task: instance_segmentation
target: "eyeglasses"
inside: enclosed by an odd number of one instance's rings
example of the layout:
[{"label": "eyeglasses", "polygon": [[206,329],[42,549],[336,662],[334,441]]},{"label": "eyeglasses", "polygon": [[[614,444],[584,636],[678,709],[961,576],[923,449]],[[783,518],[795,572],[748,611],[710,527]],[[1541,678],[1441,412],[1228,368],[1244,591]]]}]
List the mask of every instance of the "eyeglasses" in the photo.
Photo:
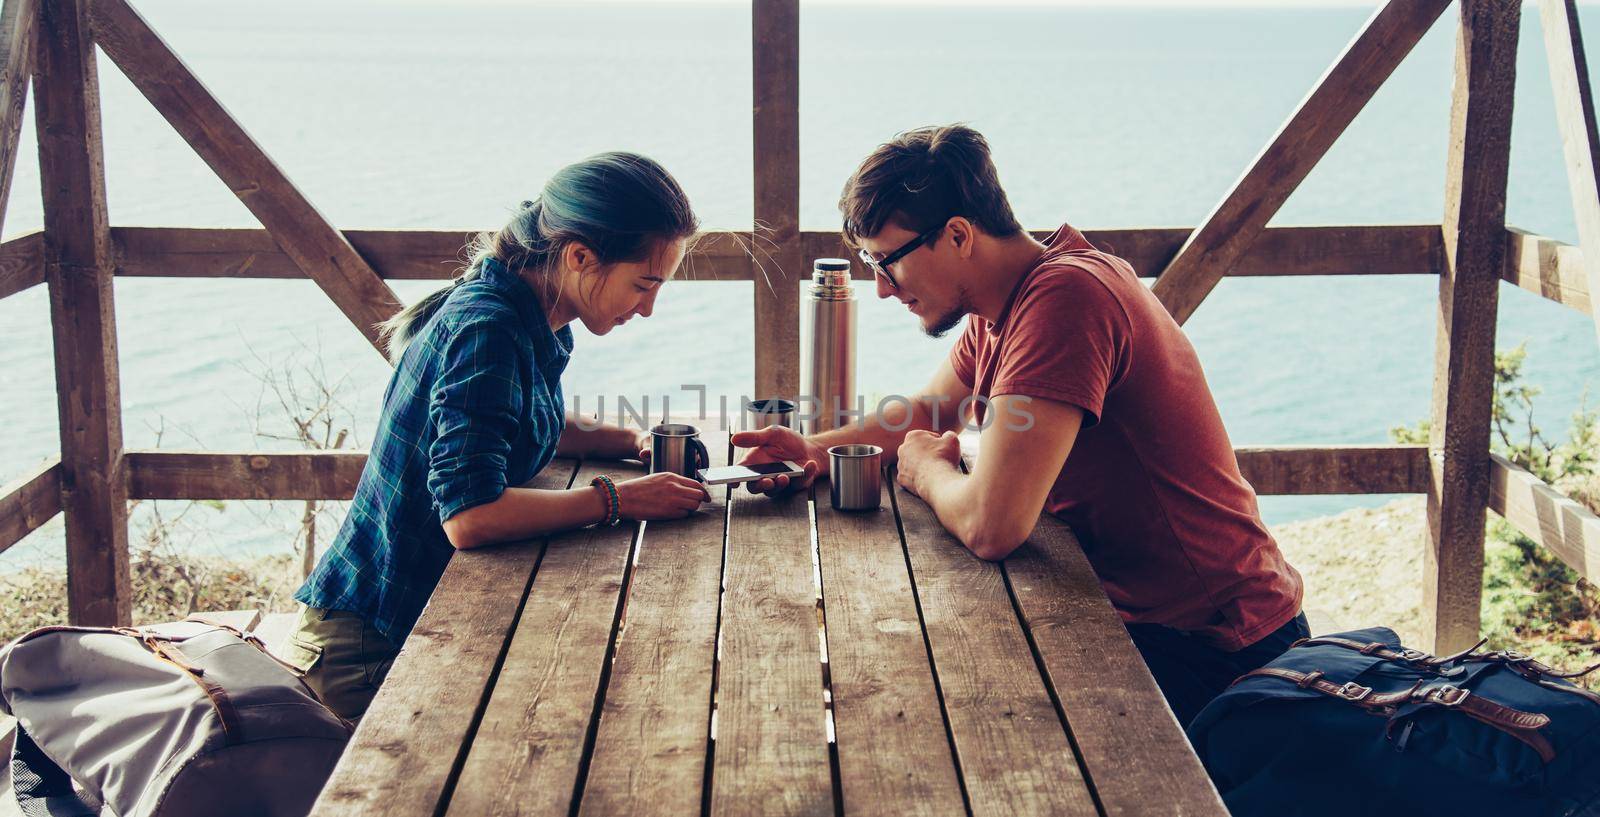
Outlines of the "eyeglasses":
[{"label": "eyeglasses", "polygon": [[939,235],[945,225],[942,223],[922,233],[881,259],[877,259],[865,248],[859,249],[859,256],[862,262],[877,275],[881,277],[894,289],[898,289],[899,285],[887,268]]}]

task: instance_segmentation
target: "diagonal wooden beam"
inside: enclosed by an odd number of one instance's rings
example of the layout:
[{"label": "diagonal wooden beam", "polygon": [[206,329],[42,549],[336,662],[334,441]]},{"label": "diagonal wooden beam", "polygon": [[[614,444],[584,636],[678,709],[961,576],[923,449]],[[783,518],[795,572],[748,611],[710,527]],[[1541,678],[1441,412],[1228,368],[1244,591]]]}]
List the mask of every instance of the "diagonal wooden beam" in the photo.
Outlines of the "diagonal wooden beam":
[{"label": "diagonal wooden beam", "polygon": [[36,24],[39,14],[37,0],[6,0],[0,10],[0,228],[2,228],[10,191],[28,87],[33,69]]},{"label": "diagonal wooden beam", "polygon": [[[1540,0],[1540,10],[1549,68],[1571,195],[1589,292],[1600,292],[1600,175],[1600,139],[1597,135],[1595,109],[1575,3],[1571,0]],[[1600,330],[1600,310],[1591,310],[1599,334]]]},{"label": "diagonal wooden beam", "polygon": [[342,235],[320,213],[142,17],[123,0],[88,0],[93,38],[121,70],[259,220],[287,256],[313,279],[380,352],[384,352],[376,326],[397,312],[401,305],[394,293]]},{"label": "diagonal wooden beam", "polygon": [[1472,645],[1478,638],[1490,467],[1489,452],[1498,289],[1507,251],[1505,211],[1521,0],[1462,0],[1456,50],[1443,227],[1447,262],[1440,276],[1429,452],[1432,476],[1427,497],[1428,541],[1424,551],[1424,631],[1433,635],[1432,652],[1447,653]]},{"label": "diagonal wooden beam", "polygon": [[1153,291],[1179,323],[1183,324],[1256,239],[1259,233],[1449,4],[1449,0],[1389,0],[1370,19],[1217,206],[1191,236],[1154,284]]}]

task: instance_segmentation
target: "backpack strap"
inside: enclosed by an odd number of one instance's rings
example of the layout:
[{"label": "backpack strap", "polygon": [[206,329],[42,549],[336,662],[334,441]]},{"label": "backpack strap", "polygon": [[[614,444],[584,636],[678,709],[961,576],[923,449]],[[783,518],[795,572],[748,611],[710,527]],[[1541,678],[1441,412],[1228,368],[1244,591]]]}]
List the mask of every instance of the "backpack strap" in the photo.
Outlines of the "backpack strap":
[{"label": "backpack strap", "polygon": [[1578,695],[1600,706],[1600,693],[1572,684],[1557,683],[1549,679],[1568,680],[1585,676],[1600,668],[1600,663],[1572,672],[1560,672],[1531,657],[1515,651],[1504,650],[1482,653],[1476,651],[1488,641],[1484,638],[1472,647],[1449,656],[1436,657],[1418,650],[1403,647],[1397,650],[1381,642],[1361,642],[1334,636],[1303,638],[1293,643],[1291,647],[1324,645],[1337,646],[1401,663],[1416,669],[1440,675],[1449,675],[1454,666],[1466,663],[1500,663],[1528,680],[1548,689]]},{"label": "backpack strap", "polygon": [[200,615],[190,615],[184,620],[213,627],[229,632],[255,648],[297,677],[302,677],[304,673],[294,665],[284,660],[273,653],[261,638],[252,632],[244,632],[226,623],[209,619]]},{"label": "backpack strap", "polygon": [[238,715],[226,690],[219,684],[206,677],[203,668],[194,666],[171,640],[152,633],[129,629],[128,635],[133,637],[156,657],[177,667],[197,684],[207,696],[217,714],[227,745],[233,745],[243,741],[243,734]]},{"label": "backpack strap", "polygon": [[1329,645],[1354,650],[1366,655],[1374,655],[1387,660],[1403,663],[1414,668],[1437,674],[1447,674],[1450,666],[1473,655],[1486,643],[1487,639],[1480,640],[1477,644],[1450,656],[1438,657],[1422,651],[1403,647],[1396,649],[1382,642],[1362,642],[1335,636],[1326,636],[1313,638],[1302,638],[1291,644],[1291,648],[1306,646]]},{"label": "backpack strap", "polygon": [[1519,710],[1488,700],[1465,689],[1448,684],[1425,686],[1421,680],[1408,689],[1389,693],[1376,693],[1372,688],[1351,682],[1340,685],[1326,680],[1320,670],[1307,673],[1272,667],[1263,667],[1246,673],[1239,680],[1250,677],[1272,677],[1290,681],[1303,689],[1310,689],[1355,705],[1374,715],[1393,716],[1399,707],[1406,704],[1418,704],[1453,709],[1504,732],[1534,749],[1546,764],[1557,757],[1554,748],[1539,730],[1551,721],[1547,715]]},{"label": "backpack strap", "polygon": [[1559,683],[1551,679],[1567,680],[1585,676],[1600,668],[1600,664],[1592,665],[1582,670],[1570,672],[1561,672],[1529,656],[1509,649],[1486,653],[1476,653],[1463,657],[1463,663],[1498,663],[1544,688],[1578,695],[1600,706],[1600,694],[1572,683]]},{"label": "backpack strap", "polygon": [[322,705],[353,733],[356,723],[329,709],[321,696],[305,679],[304,671],[281,658],[269,649],[263,640],[253,633],[243,632],[226,623],[209,619],[200,615],[191,614],[186,620],[211,626],[232,633],[246,643],[258,649],[261,653],[281,666],[297,679],[301,687],[313,700]]}]

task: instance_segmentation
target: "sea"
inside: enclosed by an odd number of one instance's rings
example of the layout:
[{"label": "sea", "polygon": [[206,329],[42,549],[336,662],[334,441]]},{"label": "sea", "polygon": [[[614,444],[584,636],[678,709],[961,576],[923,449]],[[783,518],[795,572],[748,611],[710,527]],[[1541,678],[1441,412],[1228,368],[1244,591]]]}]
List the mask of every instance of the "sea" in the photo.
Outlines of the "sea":
[{"label": "sea", "polygon": [[[708,229],[748,230],[753,220],[750,3],[355,0],[137,0],[137,8],[331,222],[342,228],[495,229],[559,167],[606,149],[652,155],[679,178]],[[986,134],[1014,209],[1027,228],[1181,226],[1200,223],[1373,12],[1377,4],[1140,5],[801,2],[801,217],[803,229],[836,230],[840,186],[862,156],[901,130],[964,121]],[[373,430],[389,368],[312,283],[296,280],[118,279],[114,292],[126,447],[225,450],[298,448],[285,416],[329,403],[330,430],[363,447]],[[1225,279],[1186,326],[1236,445],[1377,443],[1429,413],[1438,284],[1426,275]],[[1272,225],[1437,224],[1442,217],[1457,11],[1452,7],[1423,39],[1272,221]],[[580,329],[565,388],[584,402],[671,398],[675,411],[694,405],[693,384],[734,401],[753,389],[751,283],[682,281],[666,286],[654,315],[597,338]],[[99,66],[110,221],[123,226],[256,227],[253,217],[103,54]],[[0,302],[0,484],[18,478],[60,450],[47,293],[37,286]],[[1507,218],[1515,226],[1574,243],[1577,239],[1536,7],[1525,10],[1518,61]],[[1538,387],[1536,423],[1557,439],[1600,379],[1595,323],[1573,310],[1503,284],[1496,335],[1501,349],[1527,344],[1526,381]],[[141,547],[160,520],[174,546],[240,557],[289,551],[301,503],[144,503],[135,509],[133,541]],[[859,383],[864,394],[912,393],[945,355],[953,338],[927,339],[901,307],[860,289]],[[32,114],[28,114],[3,230],[9,238],[42,224]],[[1383,503],[1392,497],[1263,497],[1266,521],[1277,524]],[[0,571],[62,561],[60,518],[0,557]],[[404,301],[420,298],[440,282],[394,282]],[[1600,13],[1585,6],[1581,21],[1594,32]]]}]

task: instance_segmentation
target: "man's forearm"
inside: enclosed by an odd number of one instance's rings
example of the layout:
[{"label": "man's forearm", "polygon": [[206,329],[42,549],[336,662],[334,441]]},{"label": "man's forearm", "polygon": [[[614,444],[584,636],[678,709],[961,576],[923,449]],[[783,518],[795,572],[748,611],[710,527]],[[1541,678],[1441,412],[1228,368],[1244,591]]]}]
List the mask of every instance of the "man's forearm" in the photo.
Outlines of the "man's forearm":
[{"label": "man's forearm", "polygon": [[[861,443],[875,445],[883,449],[884,465],[893,464],[899,447],[910,430],[926,430],[938,433],[958,426],[961,420],[957,413],[957,408],[948,398],[938,399],[920,396],[904,400],[896,400],[884,407],[883,411],[871,414],[861,420],[840,428],[812,435],[811,440],[825,449],[831,446],[850,443]],[[820,463],[826,469],[828,463]]]},{"label": "man's forearm", "polygon": [[953,465],[941,462],[924,469],[913,491],[924,500],[934,512],[941,525],[969,549],[982,558],[990,558],[986,554],[978,552],[976,530],[981,526],[981,504],[973,495],[974,484],[970,478]]},{"label": "man's forearm", "polygon": [[984,560],[995,561],[1008,557],[1027,536],[1033,525],[1027,520],[1013,518],[1004,503],[986,502],[981,487],[973,477],[963,473],[953,465],[945,463],[924,473],[914,491],[928,504],[943,527],[976,556]]}]

